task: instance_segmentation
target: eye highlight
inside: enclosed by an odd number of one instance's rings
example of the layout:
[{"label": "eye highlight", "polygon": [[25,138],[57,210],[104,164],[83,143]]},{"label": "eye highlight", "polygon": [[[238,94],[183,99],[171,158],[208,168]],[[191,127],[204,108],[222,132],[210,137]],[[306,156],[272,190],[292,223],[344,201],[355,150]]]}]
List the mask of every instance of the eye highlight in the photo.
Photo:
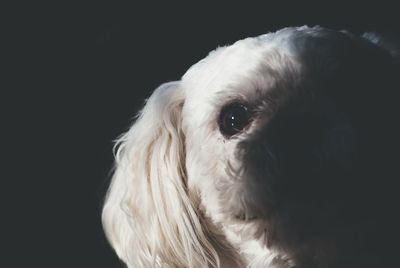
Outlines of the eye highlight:
[{"label": "eye highlight", "polygon": [[226,137],[230,137],[242,131],[249,125],[250,121],[250,114],[247,107],[243,104],[239,103],[231,103],[223,108],[220,114],[218,123],[219,123],[220,132]]}]

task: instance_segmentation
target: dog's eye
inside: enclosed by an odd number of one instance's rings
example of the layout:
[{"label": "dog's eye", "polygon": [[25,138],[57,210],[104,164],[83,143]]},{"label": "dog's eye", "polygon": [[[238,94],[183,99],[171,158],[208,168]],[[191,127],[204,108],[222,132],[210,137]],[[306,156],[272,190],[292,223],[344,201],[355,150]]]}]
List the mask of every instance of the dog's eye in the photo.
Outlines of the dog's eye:
[{"label": "dog's eye", "polygon": [[250,122],[250,118],[249,114],[248,109],[245,105],[238,103],[233,103],[224,107],[221,112],[219,119],[219,127],[222,134],[229,137],[242,131],[246,128]]}]

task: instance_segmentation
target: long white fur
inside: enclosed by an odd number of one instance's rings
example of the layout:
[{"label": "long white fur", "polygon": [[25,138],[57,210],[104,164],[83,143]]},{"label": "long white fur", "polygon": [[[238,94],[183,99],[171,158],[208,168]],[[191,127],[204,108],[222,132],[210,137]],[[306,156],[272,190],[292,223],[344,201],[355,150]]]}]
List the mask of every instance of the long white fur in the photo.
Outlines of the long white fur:
[{"label": "long white fur", "polygon": [[174,82],[163,85],[156,90],[147,103],[133,127],[123,136],[118,141],[118,149],[116,155],[116,169],[103,211],[103,223],[108,238],[115,249],[119,257],[127,263],[129,267],[196,267],[219,266],[217,254],[206,238],[198,217],[197,205],[189,197],[185,183],[185,178],[183,133],[179,131],[181,122],[180,116],[183,99],[178,83]]}]

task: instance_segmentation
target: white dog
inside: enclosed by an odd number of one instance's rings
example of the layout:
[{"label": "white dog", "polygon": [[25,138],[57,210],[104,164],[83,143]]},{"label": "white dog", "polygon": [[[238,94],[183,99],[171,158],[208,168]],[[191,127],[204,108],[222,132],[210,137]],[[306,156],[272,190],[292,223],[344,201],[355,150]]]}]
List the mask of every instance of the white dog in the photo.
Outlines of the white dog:
[{"label": "white dog", "polygon": [[393,91],[398,90],[398,64],[395,51],[390,51],[373,33],[359,37],[344,31],[340,32],[317,27],[290,28],[239,41],[231,46],[219,48],[190,68],[180,81],[166,83],[155,90],[129,131],[118,140],[116,154],[116,168],[103,210],[103,224],[107,237],[118,255],[129,267],[357,267],[388,267],[398,250],[394,212],[398,210],[394,184],[396,160],[391,153],[398,151],[397,132],[394,126],[398,121]]}]

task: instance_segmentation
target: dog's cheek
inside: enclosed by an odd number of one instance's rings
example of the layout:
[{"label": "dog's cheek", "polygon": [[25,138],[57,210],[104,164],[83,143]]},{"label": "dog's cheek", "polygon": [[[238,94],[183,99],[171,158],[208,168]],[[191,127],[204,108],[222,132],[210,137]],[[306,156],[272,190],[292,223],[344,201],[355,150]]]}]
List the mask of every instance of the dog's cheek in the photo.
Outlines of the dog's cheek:
[{"label": "dog's cheek", "polygon": [[197,129],[197,131],[190,131],[186,141],[186,163],[188,186],[190,192],[196,196],[200,202],[199,206],[203,213],[217,222],[222,221],[223,206],[220,197],[221,178],[226,178],[226,173],[227,151],[230,148],[225,148],[225,143],[218,139],[218,135],[211,135],[210,131],[208,130]]}]

